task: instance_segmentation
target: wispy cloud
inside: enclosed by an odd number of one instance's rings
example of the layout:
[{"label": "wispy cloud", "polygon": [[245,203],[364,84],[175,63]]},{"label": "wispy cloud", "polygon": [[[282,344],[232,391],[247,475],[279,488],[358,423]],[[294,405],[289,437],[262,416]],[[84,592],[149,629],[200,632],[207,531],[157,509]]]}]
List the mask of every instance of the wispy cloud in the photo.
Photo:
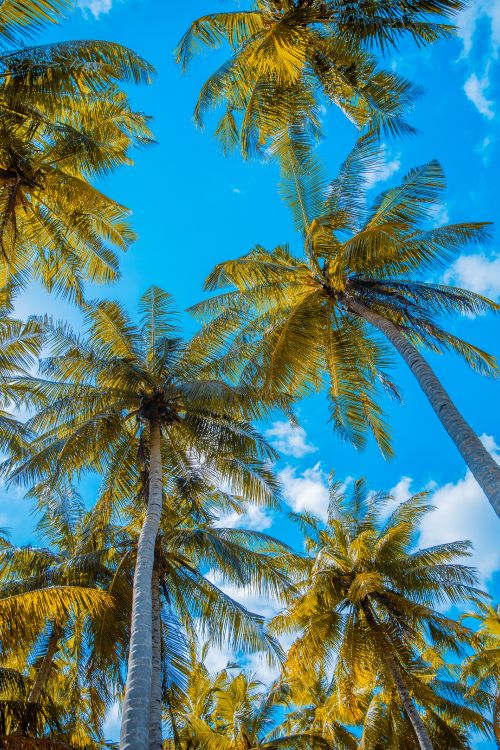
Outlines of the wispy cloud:
[{"label": "wispy cloud", "polygon": [[227,595],[250,611],[266,618],[274,617],[283,605],[283,602],[270,598],[258,593],[256,590],[249,587],[241,587],[226,583],[223,578],[216,570],[210,570],[205,577],[214,584]]},{"label": "wispy cloud", "polygon": [[494,102],[487,98],[487,91],[490,84],[488,70],[480,79],[474,72],[468,77],[464,85],[464,90],[467,97],[481,114],[489,120],[493,119],[495,115],[494,106]]},{"label": "wispy cloud", "polygon": [[120,705],[118,702],[112,705],[106,716],[103,727],[103,734],[107,741],[118,741],[120,734],[121,714]]},{"label": "wispy cloud", "polygon": [[97,19],[102,15],[107,13],[111,10],[112,6],[113,0],[77,0],[77,6],[85,13],[90,13],[93,17]]},{"label": "wispy cloud", "polygon": [[[467,97],[487,120],[492,120],[495,116],[494,100],[489,93],[490,83],[490,70],[498,63],[500,48],[500,0],[476,0],[468,5],[458,17],[458,33],[462,41],[462,52],[461,59],[466,61],[470,72],[464,84],[464,90]],[[478,69],[484,72],[478,74]]]},{"label": "wispy cloud", "polygon": [[401,168],[400,153],[392,154],[392,153],[385,143],[381,145],[381,159],[380,164],[366,175],[365,188],[370,189],[374,187],[378,184],[386,181],[396,173]]},{"label": "wispy cloud", "polygon": [[268,529],[272,524],[273,519],[270,514],[261,508],[252,504],[248,504],[244,513],[240,514],[236,512],[223,516],[217,521],[216,526],[222,528],[241,528],[260,531]]},{"label": "wispy cloud", "polygon": [[301,426],[296,426],[286,421],[275,421],[270,428],[265,431],[265,436],[278,451],[284,455],[299,458],[316,451],[316,447],[308,442],[306,432]]},{"label": "wispy cloud", "polygon": [[479,36],[482,27],[486,32],[489,38],[488,44],[489,48],[489,54],[496,59],[500,49],[500,0],[476,0],[468,4],[458,17],[458,33],[462,40],[463,48],[463,57],[469,57],[475,50],[475,46]]},{"label": "wispy cloud", "polygon": [[487,296],[496,300],[500,299],[500,256],[489,256],[484,253],[474,253],[476,254],[464,255],[459,256],[444,275],[443,279],[445,283],[454,285],[466,288],[474,292]]},{"label": "wispy cloud", "polygon": [[438,227],[449,223],[450,219],[449,213],[446,204],[436,204],[430,208],[429,213],[432,218],[432,223],[434,227]]}]

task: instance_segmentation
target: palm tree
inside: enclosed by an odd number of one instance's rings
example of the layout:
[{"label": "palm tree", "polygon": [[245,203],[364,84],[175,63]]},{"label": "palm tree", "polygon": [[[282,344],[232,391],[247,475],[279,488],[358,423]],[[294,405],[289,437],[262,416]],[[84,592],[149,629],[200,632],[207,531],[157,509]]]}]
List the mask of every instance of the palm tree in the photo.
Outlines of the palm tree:
[{"label": "palm tree", "polygon": [[[47,623],[64,623],[66,627],[71,623],[76,632],[83,627],[87,618],[103,618],[107,610],[114,608],[114,599],[106,592],[95,588],[78,585],[59,585],[31,587],[19,581],[11,581],[0,586],[0,612],[1,616],[0,635],[2,646],[2,671],[16,678],[5,680],[0,677],[0,736],[9,735],[8,746],[18,737],[20,746],[24,736],[44,736],[47,732],[61,734],[63,721],[68,722],[69,697],[76,687],[73,682],[76,675],[72,669],[61,669],[58,673],[64,686],[54,693],[55,684],[52,678],[47,692],[47,682],[55,649],[53,641],[54,628],[47,633]],[[30,650],[36,650],[36,645],[46,650],[42,658],[36,662],[35,678],[33,682],[23,674]],[[78,711],[82,710],[86,682],[81,681],[79,693]],[[63,732],[68,737],[68,725]],[[97,698],[92,695],[94,706]]]},{"label": "palm tree", "polygon": [[[0,24],[0,43],[3,51],[0,57],[1,80],[0,87],[0,108],[4,133],[24,131],[32,135],[43,133],[52,135],[65,129],[69,131],[85,123],[87,108],[100,100],[113,99],[119,92],[119,83],[149,83],[154,72],[152,67],[136,53],[118,44],[96,40],[81,40],[32,46],[33,37],[50,24],[56,23],[68,7],[68,0],[3,0]],[[137,122],[144,117],[136,114]]]},{"label": "palm tree", "polygon": [[[104,719],[116,696],[114,674],[108,670],[105,674],[100,669],[109,646],[101,630],[103,623],[126,622],[125,635],[115,639],[113,646],[117,658],[125,655],[131,606],[132,577],[124,583],[120,571],[121,549],[114,549],[109,536],[96,534],[91,512],[85,510],[82,500],[72,487],[61,487],[44,492],[39,489],[34,499],[39,518],[35,533],[44,546],[16,546],[4,539],[0,553],[0,590],[4,597],[41,593],[89,592],[98,599],[103,598],[106,606],[53,608],[54,616],[39,617],[12,638],[2,640],[2,663],[22,674],[23,690],[13,706],[7,706],[8,723],[11,733],[33,734],[65,741],[72,745],[90,747],[101,737]],[[23,609],[20,604],[18,617],[22,617]]]},{"label": "palm tree", "polygon": [[357,750],[358,746],[357,738],[340,719],[343,715],[341,706],[334,699],[330,700],[333,691],[331,681],[320,667],[313,679],[289,678],[282,685],[288,692],[288,702],[291,707],[277,731],[288,736],[299,736],[315,738],[315,744],[319,745],[324,744],[325,748],[333,747],[339,750]]},{"label": "palm tree", "polygon": [[479,627],[474,639],[475,651],[463,665],[463,679],[467,681],[472,679],[473,683],[469,697],[473,698],[477,691],[483,689],[489,691],[493,698],[493,726],[496,745],[500,749],[500,607],[494,608],[491,604],[481,603],[478,607],[478,611],[467,615],[478,621]]},{"label": "palm tree", "polygon": [[[166,493],[165,508],[156,545],[153,578],[153,654],[156,646],[156,653],[153,657],[153,678],[151,689],[149,748],[156,750],[162,747],[162,705],[170,705],[173,694],[185,682],[190,666],[186,661],[187,644],[196,642],[200,637],[214,646],[233,649],[239,653],[262,651],[272,663],[281,658],[281,649],[265,632],[263,618],[248,611],[222,591],[226,586],[280,601],[286,601],[290,583],[287,571],[292,568],[295,557],[288,546],[261,532],[223,527],[214,517],[228,506],[237,512],[243,510],[238,499],[214,487],[204,477],[179,478]],[[140,514],[136,507],[134,524],[131,530],[133,540],[138,536]],[[181,678],[174,674],[176,661],[181,667]]]},{"label": "palm tree", "polygon": [[382,515],[390,496],[370,494],[364,480],[357,480],[347,492],[339,485],[332,484],[330,507],[326,527],[311,518],[303,519],[303,525],[310,528],[308,545],[312,552],[309,574],[300,585],[300,593],[293,604],[275,618],[272,630],[276,633],[293,632],[297,637],[288,654],[286,669],[293,679],[307,679],[307,672],[313,680],[318,670],[325,669],[333,673],[336,703],[357,722],[362,718],[362,697],[370,688],[393,690],[413,729],[420,750],[432,750],[433,745],[421,712],[428,705],[426,695],[431,689],[428,679],[442,663],[444,654],[450,659],[455,655],[462,659],[471,638],[471,631],[435,609],[446,603],[481,600],[474,571],[457,561],[471,551],[468,542],[458,542],[412,551],[420,519],[430,509],[425,494],[416,495],[398,506],[385,522]]},{"label": "palm tree", "polygon": [[[378,684],[374,691],[360,692],[362,711],[354,736],[340,720],[348,721],[352,719],[342,706],[342,698],[336,689],[335,683],[320,668],[314,678],[305,680],[301,674],[289,682],[290,702],[294,708],[287,715],[280,729],[284,729],[286,734],[315,733],[328,742],[330,747],[358,750],[381,750],[386,747],[395,750],[418,750],[418,743],[411,725],[395,692],[390,685],[386,688]],[[487,700],[484,692],[479,691],[471,702],[465,685],[460,681],[441,674],[439,678],[433,678],[421,685],[415,684],[419,703],[425,707],[423,718],[435,750],[472,750],[471,739],[479,733],[489,736],[490,732],[489,722],[483,717]]]},{"label": "palm tree", "polygon": [[33,484],[94,470],[111,481],[119,466],[146,452],[148,459],[148,503],[138,543],[134,580],[132,621],[126,691],[124,700],[121,744],[123,748],[146,749],[148,741],[148,720],[152,667],[152,610],[151,587],[155,546],[162,510],[164,470],[171,476],[182,476],[187,468],[205,462],[222,482],[229,482],[236,493],[243,493],[256,502],[272,501],[277,488],[267,462],[276,456],[246,419],[259,413],[257,406],[248,398],[248,391],[233,388],[222,382],[199,379],[200,364],[188,354],[186,347],[177,336],[170,296],[152,286],[139,301],[140,319],[136,324],[116,302],[104,301],[89,305],[86,314],[88,333],[86,337],[77,337],[63,325],[53,327],[53,355],[42,362],[41,372],[45,377],[14,377],[4,384],[4,391],[17,405],[26,404],[37,411],[26,425],[38,435],[23,456],[10,462],[10,479]]},{"label": "palm tree", "polygon": [[[5,50],[0,56],[0,277],[0,286],[13,292],[32,278],[74,300],[83,301],[82,280],[108,282],[118,277],[118,263],[114,249],[126,249],[134,237],[126,221],[127,210],[90,186],[88,180],[130,162],[130,146],[149,143],[151,139],[145,116],[134,112],[119,85],[127,81],[144,82],[150,80],[152,69],[143,60],[129,50],[108,42],[75,42]],[[9,45],[27,40],[34,31],[55,18],[67,4],[61,0],[28,0],[22,3],[6,0],[2,5],[0,40]]]},{"label": "palm tree", "polygon": [[37,142],[26,144],[23,138],[13,144],[12,139],[0,140],[0,160],[3,164],[5,177],[0,184],[0,287],[9,292],[16,292],[32,279],[39,281],[44,288],[81,304],[84,298],[83,281],[108,283],[119,278],[117,250],[125,251],[135,238],[127,220],[129,211],[91,186],[77,167],[83,155],[77,151],[71,153],[71,144],[64,134],[41,146]]},{"label": "palm tree", "polygon": [[201,660],[194,656],[189,680],[185,691],[178,694],[172,706],[172,712],[168,717],[173,733],[166,743],[166,747],[176,750],[216,750],[263,749],[276,750],[280,748],[301,750],[331,747],[318,733],[310,731],[286,735],[281,732],[280,715],[290,702],[288,688],[278,683],[267,686],[257,679],[255,675],[250,675],[233,664],[213,674],[205,667],[206,647],[201,651]]},{"label": "palm tree", "polygon": [[358,127],[383,127],[395,133],[406,133],[412,129],[402,120],[402,114],[414,100],[418,92],[405,78],[380,68],[371,50],[376,47],[384,52],[395,47],[402,38],[410,36],[421,46],[453,34],[454,27],[442,22],[462,8],[461,1],[388,3],[377,9],[361,3],[324,2],[320,0],[253,0],[250,10],[215,13],[203,16],[193,22],[177,47],[177,59],[185,69],[194,55],[203,47],[214,48],[229,46],[232,55],[209,78],[202,88],[195,111],[195,121],[202,126],[204,113],[213,107],[224,106],[216,132],[225,147],[233,147],[239,140],[245,156],[255,150],[263,150],[284,125],[297,125],[303,129],[320,130],[320,107],[323,103],[334,104]]},{"label": "palm tree", "polygon": [[[56,491],[38,493],[35,507],[40,515],[36,530],[37,535],[45,544],[41,546],[30,545],[19,547],[5,541],[0,552],[0,573],[3,591],[10,595],[57,586],[76,586],[107,591],[112,584],[114,572],[110,564],[113,558],[113,550],[109,547],[96,548],[95,539],[89,535],[89,514],[77,492],[72,487],[61,487]],[[28,659],[30,648],[36,655],[36,671],[27,699],[28,703],[37,703],[45,689],[51,673],[53,661],[64,642],[75,637],[76,622],[70,617],[39,623],[40,634],[34,646],[26,639],[20,644],[15,644],[15,655],[20,667]],[[123,597],[118,597],[116,586],[109,592],[112,606],[95,614],[98,621],[120,618],[120,607],[123,603]],[[102,689],[95,694],[104,695]],[[121,618],[129,614],[128,610]]]},{"label": "palm tree", "polygon": [[428,228],[434,208],[444,188],[444,176],[437,161],[409,171],[400,184],[377,196],[369,213],[365,207],[365,184],[370,170],[376,169],[381,154],[372,136],[360,140],[341,168],[338,177],[329,185],[307,149],[290,150],[288,142],[284,152],[301,167],[297,174],[285,164],[286,177],[280,187],[304,236],[305,255],[297,258],[286,246],[267,251],[259,246],[237,260],[220,263],[209,276],[205,288],[212,290],[231,285],[235,289],[194,306],[191,310],[206,324],[198,345],[211,346],[222,368],[240,373],[265,390],[292,395],[321,387],[326,379],[332,417],[341,435],[362,446],[367,426],[372,429],[384,453],[391,454],[388,436],[375,395],[378,384],[398,395],[384,371],[392,359],[385,343],[390,342],[405,360],[439,418],[496,511],[500,516],[500,469],[456,407],[417,347],[423,345],[435,352],[453,350],[484,375],[498,371],[492,357],[444,329],[438,318],[458,313],[475,314],[500,308],[485,297],[465,290],[419,280],[455,256],[466,244],[483,242],[490,234],[486,223],[464,223]]},{"label": "palm tree", "polygon": [[[485,694],[480,691],[472,699],[462,681],[455,679],[431,678],[417,698],[424,707],[423,719],[435,750],[472,750],[479,734],[488,738],[491,733],[491,725],[483,715],[488,702]],[[411,725],[394,692],[389,689],[374,692],[368,705],[363,721],[359,750],[382,750],[386,748],[397,750],[420,750]]]}]

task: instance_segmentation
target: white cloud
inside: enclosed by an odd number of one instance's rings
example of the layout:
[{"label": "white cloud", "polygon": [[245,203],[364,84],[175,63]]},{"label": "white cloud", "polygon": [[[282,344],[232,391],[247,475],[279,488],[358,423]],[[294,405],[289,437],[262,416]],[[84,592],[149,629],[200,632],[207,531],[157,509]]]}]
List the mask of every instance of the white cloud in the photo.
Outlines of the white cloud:
[{"label": "white cloud", "polygon": [[411,495],[411,489],[412,479],[407,476],[403,476],[397,484],[390,490],[390,494],[395,502],[395,503],[399,504],[408,500]]},{"label": "white cloud", "polygon": [[500,299],[500,256],[488,256],[484,253],[477,253],[475,254],[459,256],[444,275],[444,282],[448,284],[453,284],[487,296],[494,299]]},{"label": "white cloud", "polygon": [[[473,557],[466,559],[467,564],[477,567],[482,582],[486,582],[500,566],[500,522],[489,502],[468,469],[464,477],[455,482],[451,482],[432,490],[430,500],[436,509],[423,518],[418,546],[426,547],[459,540],[470,540],[473,545]],[[500,464],[500,448],[490,436],[483,435],[481,440]],[[395,488],[402,500],[409,495],[411,480],[405,476]]]},{"label": "white cloud", "polygon": [[468,57],[473,51],[481,28],[487,32],[489,39],[490,55],[497,58],[500,47],[500,0],[473,0],[459,15],[457,20],[458,32],[463,44],[463,56]]},{"label": "white cloud", "polygon": [[254,675],[262,682],[268,685],[277,679],[280,674],[280,666],[275,662],[270,665],[269,660],[264,652],[257,652],[247,655],[242,662],[242,665],[247,673]]},{"label": "white cloud", "polygon": [[307,442],[307,436],[305,431],[302,427],[293,425],[289,422],[285,421],[276,421],[270,428],[265,431],[265,437],[269,439],[272,445],[281,453],[285,455],[300,458],[317,450],[315,446]]},{"label": "white cloud", "polygon": [[436,204],[430,207],[429,212],[432,218],[432,223],[433,227],[437,227],[445,225],[450,222],[450,218],[448,210],[446,204]]},{"label": "white cloud", "polygon": [[270,618],[278,613],[280,606],[280,602],[262,595],[247,587],[241,587],[223,582],[224,581],[218,572],[214,570],[209,570],[205,577],[213,583],[228,596],[252,612],[260,615],[266,618]]},{"label": "white cloud", "polygon": [[381,145],[381,162],[366,175],[365,185],[366,189],[371,189],[379,183],[387,181],[391,176],[398,172],[401,166],[400,154],[393,155],[385,143]]},{"label": "white cloud", "polygon": [[264,509],[249,503],[246,507],[245,513],[241,514],[234,512],[220,518],[215,525],[221,528],[241,528],[253,530],[263,531],[269,528],[272,524],[273,519]]},{"label": "white cloud", "polygon": [[480,79],[474,72],[468,77],[464,85],[464,90],[467,97],[474,105],[479,112],[488,119],[493,119],[495,115],[493,107],[494,102],[487,98],[487,91],[490,82],[487,71]]},{"label": "white cloud", "polygon": [[112,7],[112,0],[77,0],[77,5],[85,14],[87,10],[97,19],[100,15],[108,13]]},{"label": "white cloud", "polygon": [[287,503],[294,512],[310,511],[325,520],[327,516],[329,501],[328,478],[318,462],[314,467],[307,469],[297,477],[295,468],[287,467],[280,472],[279,476],[284,488],[284,496]]},{"label": "white cloud", "polygon": [[496,139],[494,134],[490,134],[485,136],[475,147],[475,152],[480,155],[481,158],[484,165],[489,165],[493,151],[495,150]]},{"label": "white cloud", "polygon": [[204,661],[205,665],[210,672],[217,672],[225,669],[229,662],[233,662],[235,657],[234,652],[227,648],[222,648],[215,646],[209,646]]}]

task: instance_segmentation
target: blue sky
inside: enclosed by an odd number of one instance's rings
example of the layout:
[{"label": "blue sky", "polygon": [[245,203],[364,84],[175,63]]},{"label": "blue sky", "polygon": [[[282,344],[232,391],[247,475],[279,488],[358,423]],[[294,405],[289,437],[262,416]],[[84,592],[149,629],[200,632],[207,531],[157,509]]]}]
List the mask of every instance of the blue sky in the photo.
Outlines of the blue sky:
[{"label": "blue sky", "polygon": [[[221,58],[212,52],[197,60],[186,76],[174,64],[172,50],[191,20],[204,13],[230,7],[215,0],[194,0],[178,3],[155,0],[79,0],[79,6],[61,26],[45,34],[44,39],[99,38],[120,42],[139,52],[155,66],[159,75],[152,86],[130,92],[135,106],[151,115],[158,146],[136,155],[135,167],[123,170],[100,187],[131,208],[138,241],[122,260],[122,281],[98,293],[116,297],[133,311],[136,298],[153,282],[175,295],[181,310],[201,298],[203,280],[216,262],[248,251],[256,242],[268,247],[287,241],[299,248],[290,217],[276,194],[277,175],[275,166],[244,162],[236,155],[225,159],[210,133],[196,131],[191,116],[199,87]],[[281,472],[287,504],[295,510],[306,508],[324,512],[326,500],[325,477],[333,468],[338,479],[366,475],[373,489],[395,489],[397,497],[404,498],[409,491],[430,487],[437,510],[424,522],[420,546],[466,537],[475,543],[474,563],[493,596],[500,599],[500,524],[411,376],[399,364],[395,373],[404,393],[404,405],[385,404],[392,420],[396,459],[385,463],[372,443],[362,454],[337,440],[328,424],[324,397],[312,397],[300,405],[301,430],[292,432],[282,417],[263,427],[282,452]],[[409,44],[387,57],[386,64],[420,84],[426,92],[409,117],[421,134],[404,142],[386,142],[384,169],[372,178],[374,193],[389,186],[411,167],[437,157],[449,178],[446,200],[435,221],[489,220],[500,224],[498,174],[500,147],[500,5],[499,0],[476,0],[460,18],[460,38],[421,51]],[[498,384],[473,373],[456,356],[428,357],[459,408],[492,450],[500,455]],[[490,247],[469,249],[442,273],[443,280],[500,298],[500,233],[498,228]],[[337,112],[329,111],[325,117],[326,139],[318,151],[332,174],[355,141],[356,131]],[[4,491],[0,498],[0,524],[10,526],[17,541],[26,542],[31,536],[28,505],[13,492]],[[491,317],[452,321],[453,331],[500,356],[497,322]],[[17,303],[20,314],[48,311],[79,323],[78,312],[32,287]],[[294,533],[283,515],[270,517],[253,509],[244,520],[231,519],[231,523],[248,523],[290,540]],[[268,605],[247,597],[248,605],[267,609]],[[194,325],[186,318],[187,330]]]}]

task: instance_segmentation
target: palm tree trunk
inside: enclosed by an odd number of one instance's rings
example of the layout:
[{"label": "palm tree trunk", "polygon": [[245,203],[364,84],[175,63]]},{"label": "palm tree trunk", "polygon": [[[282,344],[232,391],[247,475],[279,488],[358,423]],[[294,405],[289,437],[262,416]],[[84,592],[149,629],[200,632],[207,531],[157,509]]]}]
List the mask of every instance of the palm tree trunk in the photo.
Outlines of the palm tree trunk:
[{"label": "palm tree trunk", "polygon": [[383,656],[393,682],[406,714],[411,723],[421,750],[433,750],[433,746],[424,723],[412,699],[406,686],[402,672],[389,646],[387,644],[384,649]]},{"label": "palm tree trunk", "polygon": [[500,750],[500,686],[499,687],[495,699],[493,714],[493,727],[497,750]]},{"label": "palm tree trunk", "polygon": [[149,720],[149,750],[162,750],[163,746],[162,731],[162,670],[161,647],[161,622],[160,599],[159,576],[157,566],[155,565],[152,578],[152,673],[150,707]]},{"label": "palm tree trunk", "polygon": [[57,626],[53,626],[47,645],[46,649],[27,700],[30,703],[38,703],[39,699],[48,679],[53,658],[59,647],[59,640],[61,636],[61,630]]},{"label": "palm tree trunk", "polygon": [[162,471],[160,423],[156,414],[150,419],[150,456],[148,505],[137,548],[137,557],[134,575],[131,632],[129,648],[128,669],[122,716],[120,744],[121,750],[149,750],[149,717],[152,671],[152,595],[151,586],[154,560],[155,544],[160,522],[162,506]]},{"label": "palm tree trunk", "polygon": [[500,518],[500,468],[481,442],[476,434],[457,409],[432,369],[418,351],[392,322],[372,311],[362,303],[346,295],[344,301],[349,310],[360,316],[384,334],[402,356],[420,385],[435,412],[461,454],[470,470],[490,502],[496,513]]},{"label": "palm tree trunk", "polygon": [[425,725],[412,699],[405,682],[404,677],[398,662],[394,655],[391,645],[383,629],[378,622],[376,617],[369,603],[363,603],[362,608],[368,624],[375,633],[381,650],[382,656],[393,683],[405,712],[412,726],[416,736],[418,744],[421,750],[433,750],[433,746]]}]

